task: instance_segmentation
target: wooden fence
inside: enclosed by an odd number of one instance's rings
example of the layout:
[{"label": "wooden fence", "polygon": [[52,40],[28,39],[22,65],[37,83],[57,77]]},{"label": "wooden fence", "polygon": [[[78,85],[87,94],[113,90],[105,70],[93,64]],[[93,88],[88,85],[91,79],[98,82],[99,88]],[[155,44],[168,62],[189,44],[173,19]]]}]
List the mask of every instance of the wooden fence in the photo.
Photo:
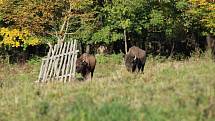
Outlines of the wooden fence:
[{"label": "wooden fence", "polygon": [[47,57],[43,58],[42,61],[41,67],[40,69],[39,78],[37,82],[43,82],[54,81],[58,81],[65,82],[70,81],[75,78],[75,73],[77,56],[78,51],[77,48],[77,42],[75,39],[74,41],[66,42],[60,44],[56,44],[53,48],[50,48],[48,53]]}]

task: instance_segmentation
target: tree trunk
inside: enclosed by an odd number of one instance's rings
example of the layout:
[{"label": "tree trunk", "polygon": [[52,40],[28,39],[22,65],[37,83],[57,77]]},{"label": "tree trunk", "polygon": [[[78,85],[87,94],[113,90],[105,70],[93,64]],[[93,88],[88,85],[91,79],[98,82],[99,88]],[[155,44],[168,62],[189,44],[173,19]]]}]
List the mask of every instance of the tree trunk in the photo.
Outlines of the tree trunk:
[{"label": "tree trunk", "polygon": [[127,54],[128,49],[127,48],[127,41],[126,30],[124,28],[124,36],[125,48],[125,53]]},{"label": "tree trunk", "polygon": [[87,44],[86,49],[86,53],[90,54],[90,46],[91,45]]},{"label": "tree trunk", "polygon": [[207,41],[207,51],[208,49],[211,53],[213,59],[215,60],[215,36],[213,36],[209,34],[206,39]]},{"label": "tree trunk", "polygon": [[169,58],[172,58],[174,53],[175,46],[175,42],[173,40],[173,42],[170,54]]}]

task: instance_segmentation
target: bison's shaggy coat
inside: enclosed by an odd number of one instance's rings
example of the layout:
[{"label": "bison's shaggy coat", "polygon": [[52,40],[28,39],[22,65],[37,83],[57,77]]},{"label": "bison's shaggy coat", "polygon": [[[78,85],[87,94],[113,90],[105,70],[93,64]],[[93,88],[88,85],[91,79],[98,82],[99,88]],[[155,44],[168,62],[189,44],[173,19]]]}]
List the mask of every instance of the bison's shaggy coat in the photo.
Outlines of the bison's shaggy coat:
[{"label": "bison's shaggy coat", "polygon": [[77,59],[76,64],[76,71],[77,73],[81,73],[81,74],[84,78],[86,80],[90,78],[91,79],[92,79],[96,64],[96,58],[92,55],[85,53],[83,54]]},{"label": "bison's shaggy coat", "polygon": [[138,47],[134,46],[132,46],[129,50],[127,54],[125,56],[125,65],[128,71],[133,72],[136,70],[143,72],[146,60],[146,52]]}]

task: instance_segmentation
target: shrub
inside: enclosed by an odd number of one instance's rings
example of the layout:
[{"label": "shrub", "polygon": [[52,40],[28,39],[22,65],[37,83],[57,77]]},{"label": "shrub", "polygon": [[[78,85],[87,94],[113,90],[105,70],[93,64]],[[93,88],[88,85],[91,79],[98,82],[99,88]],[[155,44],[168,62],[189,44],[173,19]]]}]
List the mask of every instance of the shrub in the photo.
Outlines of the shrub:
[{"label": "shrub", "polygon": [[0,43],[1,45],[13,47],[27,47],[29,45],[33,45],[31,46],[38,45],[40,43],[39,39],[31,35],[29,31],[27,30],[10,29],[8,28],[1,28],[0,31],[0,37],[1,35]]}]

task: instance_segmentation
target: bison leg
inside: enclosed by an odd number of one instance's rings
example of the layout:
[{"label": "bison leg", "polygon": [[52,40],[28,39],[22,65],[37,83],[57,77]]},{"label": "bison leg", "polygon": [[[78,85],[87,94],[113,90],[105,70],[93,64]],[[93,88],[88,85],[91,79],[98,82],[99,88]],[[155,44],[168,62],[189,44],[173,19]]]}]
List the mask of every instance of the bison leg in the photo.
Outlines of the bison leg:
[{"label": "bison leg", "polygon": [[135,72],[136,69],[136,65],[132,67],[132,72]]},{"label": "bison leg", "polygon": [[88,80],[90,73],[85,71],[81,71],[83,72],[81,74],[84,79],[84,80]]},{"label": "bison leg", "polygon": [[143,73],[145,64],[143,64],[141,68],[141,72]]},{"label": "bison leg", "polygon": [[84,80],[88,80],[92,77],[90,77],[90,73],[86,73],[86,75],[84,75]]},{"label": "bison leg", "polygon": [[142,64],[140,64],[142,63],[138,64],[138,71],[139,73],[141,69],[142,72]]},{"label": "bison leg", "polygon": [[95,69],[94,67],[91,71],[91,79],[92,81],[94,70]]}]

